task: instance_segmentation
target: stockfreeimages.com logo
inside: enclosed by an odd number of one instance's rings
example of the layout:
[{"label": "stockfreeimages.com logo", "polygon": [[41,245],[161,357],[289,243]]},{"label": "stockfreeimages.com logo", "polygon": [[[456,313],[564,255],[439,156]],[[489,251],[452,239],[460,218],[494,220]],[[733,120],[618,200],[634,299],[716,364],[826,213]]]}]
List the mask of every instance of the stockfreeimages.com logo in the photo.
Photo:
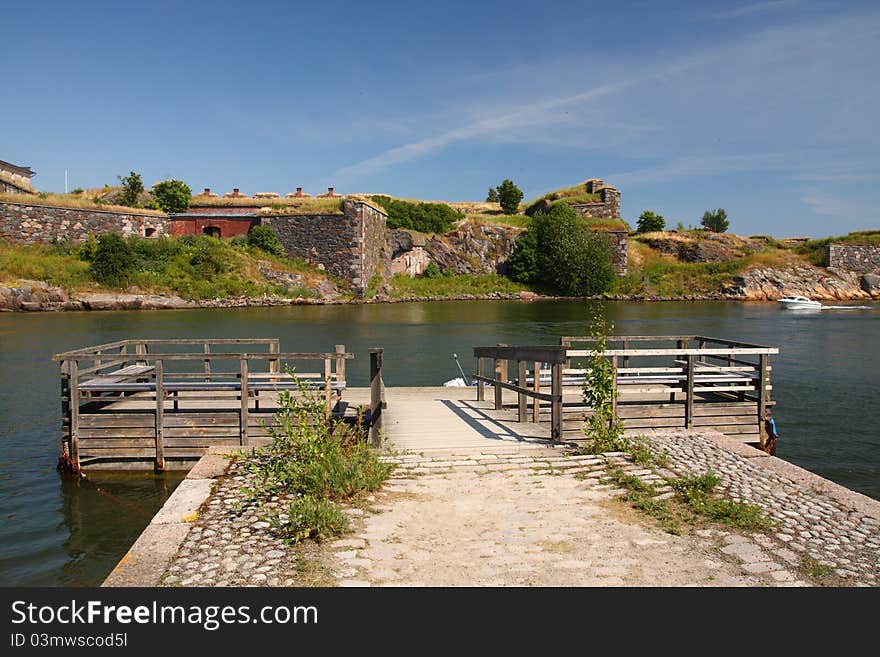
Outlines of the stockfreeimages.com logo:
[{"label": "stockfreeimages.com logo", "polygon": [[52,605],[38,605],[19,600],[12,603],[12,625],[26,624],[35,625],[56,624],[67,625],[118,624],[122,625],[137,624],[163,624],[198,625],[209,631],[218,630],[222,625],[255,623],[270,624],[318,624],[318,612],[315,606],[264,606],[253,612],[250,606],[192,605],[161,605],[157,602],[147,605],[110,605],[94,599],[83,604],[73,600],[68,604]]}]

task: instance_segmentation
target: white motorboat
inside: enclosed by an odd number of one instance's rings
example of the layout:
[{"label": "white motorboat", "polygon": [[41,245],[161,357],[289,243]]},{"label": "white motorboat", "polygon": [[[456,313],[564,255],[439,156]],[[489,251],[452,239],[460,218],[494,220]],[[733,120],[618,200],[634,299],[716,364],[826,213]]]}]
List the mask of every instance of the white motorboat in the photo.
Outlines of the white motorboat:
[{"label": "white motorboat", "polygon": [[818,310],[822,308],[822,304],[820,302],[812,300],[802,296],[788,296],[779,299],[778,302],[783,308],[792,309],[814,309]]}]

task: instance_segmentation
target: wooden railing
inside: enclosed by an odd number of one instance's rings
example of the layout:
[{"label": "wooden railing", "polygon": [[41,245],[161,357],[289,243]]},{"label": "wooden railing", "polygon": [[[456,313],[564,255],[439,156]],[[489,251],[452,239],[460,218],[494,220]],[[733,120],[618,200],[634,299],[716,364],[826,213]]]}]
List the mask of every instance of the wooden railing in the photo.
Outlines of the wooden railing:
[{"label": "wooden railing", "polygon": [[[659,394],[669,394],[668,403],[683,404],[683,427],[694,427],[694,404],[710,396],[753,404],[754,420],[762,445],[764,441],[762,426],[767,408],[771,405],[770,356],[778,353],[779,349],[724,339],[690,336],[609,336],[600,355],[609,359],[614,373],[614,413],[618,410],[617,401]],[[477,370],[477,400],[485,400],[485,383],[494,386],[495,409],[502,409],[502,391],[506,389],[517,393],[518,421],[527,421],[529,398],[533,399],[531,421],[539,422],[540,402],[549,402],[551,409],[551,437],[555,442],[561,439],[563,427],[563,389],[582,388],[589,373],[585,366],[573,367],[579,359],[586,359],[597,354],[594,349],[574,347],[596,345],[592,338],[584,336],[562,336],[558,347],[514,347],[502,346],[474,348]],[[486,376],[484,358],[493,358],[493,377]],[[515,363],[516,383],[508,379],[509,363]],[[550,394],[541,392],[542,379],[550,385]]]},{"label": "wooden railing", "polygon": [[[356,356],[345,351],[344,345],[336,345],[335,351],[326,353],[281,352],[278,339],[200,339],[196,340],[125,340],[57,354],[52,359],[61,362],[63,427],[70,461],[79,468],[80,418],[83,404],[92,404],[90,412],[93,416],[101,412],[101,408],[121,401],[134,394],[138,402],[154,402],[154,444],[156,469],[165,469],[166,427],[166,412],[178,410],[182,391],[187,403],[214,401],[218,415],[231,409],[221,408],[223,400],[237,399],[241,402],[238,414],[238,444],[250,444],[249,400],[253,399],[255,410],[259,410],[260,391],[297,390],[303,385],[323,391],[326,417],[330,418],[334,391],[340,396],[345,386],[345,361]],[[282,371],[283,363],[299,361],[323,361],[323,372]],[[132,420],[124,422],[133,438],[124,446],[130,450],[143,447],[142,428],[130,428]],[[217,418],[206,417],[206,427],[193,426],[193,435],[208,434]],[[241,347],[266,346],[267,351],[215,351],[232,345]],[[112,432],[112,422],[108,419],[105,429],[92,429],[90,437],[105,437]],[[200,371],[174,371],[172,367],[183,368],[201,362]],[[164,350],[178,346],[199,348],[194,350],[176,352]],[[223,361],[235,364],[225,370],[214,366]],[[209,415],[212,406],[206,410],[200,406],[201,416]]]},{"label": "wooden railing", "polygon": [[[564,347],[521,347],[497,346],[493,347],[474,347],[473,352],[476,361],[477,401],[485,400],[485,383],[493,385],[495,410],[500,410],[502,406],[502,390],[507,389],[517,393],[518,421],[525,422],[528,414],[528,399],[533,399],[533,409],[532,422],[539,422],[540,401],[549,402],[551,411],[551,439],[559,442],[562,438],[562,376],[566,355]],[[551,373],[551,390],[549,394],[541,392],[541,372],[542,364],[549,364]],[[509,360],[516,363],[517,384],[510,383],[507,376]],[[485,376],[484,362],[486,358],[492,359],[494,376],[490,377]],[[527,374],[531,366],[533,383],[531,388],[527,387]]]}]

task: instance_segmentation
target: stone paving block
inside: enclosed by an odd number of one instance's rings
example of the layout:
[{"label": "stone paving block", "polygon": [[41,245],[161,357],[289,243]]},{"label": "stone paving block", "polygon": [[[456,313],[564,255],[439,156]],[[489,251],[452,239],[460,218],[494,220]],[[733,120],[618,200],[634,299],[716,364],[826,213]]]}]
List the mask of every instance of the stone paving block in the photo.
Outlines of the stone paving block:
[{"label": "stone paving block", "polygon": [[730,544],[720,550],[724,553],[736,557],[747,563],[762,561],[769,561],[769,558],[761,548],[753,543],[741,542]]}]

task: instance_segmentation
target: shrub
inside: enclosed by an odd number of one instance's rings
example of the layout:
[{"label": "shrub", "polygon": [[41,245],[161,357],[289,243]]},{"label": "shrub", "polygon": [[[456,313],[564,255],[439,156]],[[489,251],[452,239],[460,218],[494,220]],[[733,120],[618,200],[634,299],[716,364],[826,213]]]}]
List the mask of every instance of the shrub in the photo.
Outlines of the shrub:
[{"label": "shrub", "polygon": [[523,198],[523,193],[510,179],[505,179],[497,188],[498,201],[504,213],[509,214],[516,214],[519,209],[519,205]]},{"label": "shrub", "polygon": [[128,176],[122,177],[120,175],[119,179],[122,184],[123,188],[119,197],[118,204],[130,207],[138,207],[138,197],[144,190],[143,183],[140,175],[132,170]]},{"label": "shrub", "polygon": [[436,262],[432,261],[428,265],[423,273],[424,278],[438,278],[443,276],[443,273],[440,269]]},{"label": "shrub", "polygon": [[486,202],[491,202],[495,203],[499,202],[499,198],[498,193],[496,188],[490,187],[487,195]]},{"label": "shrub", "polygon": [[539,282],[540,278],[540,273],[538,269],[538,246],[536,230],[526,230],[516,241],[513,252],[507,261],[507,274],[512,280],[527,284]]},{"label": "shrub", "polygon": [[290,505],[288,511],[288,523],[284,524],[276,521],[276,527],[288,536],[289,540],[294,543],[309,539],[319,542],[341,535],[348,530],[349,525],[347,516],[336,504],[327,499],[305,495],[294,500]]},{"label": "shrub", "polygon": [[439,203],[417,203],[393,199],[387,196],[373,196],[372,201],[382,206],[388,214],[387,226],[392,229],[404,228],[426,233],[445,233],[452,229],[456,221],[464,218],[464,214],[457,211],[447,204]]},{"label": "shrub", "polygon": [[546,213],[535,214],[534,223],[538,246],[538,269],[544,282],[563,294],[574,296],[587,296],[608,292],[614,280],[614,272],[611,260],[611,247],[606,235],[590,229],[573,208],[563,201],[556,201]]},{"label": "shrub", "polygon": [[721,233],[726,232],[729,227],[729,223],[726,212],[722,207],[713,212],[708,210],[704,214],[701,221],[702,226],[714,232]]},{"label": "shrub", "polygon": [[159,273],[164,272],[173,258],[181,252],[182,248],[179,242],[167,237],[163,237],[156,239],[149,239],[136,236],[130,236],[127,241],[132,253],[134,262],[133,267],[139,271],[147,271]]},{"label": "shrub", "polygon": [[665,227],[665,221],[663,216],[656,214],[649,210],[645,210],[640,216],[637,225],[637,232],[641,233],[663,231]]},{"label": "shrub", "polygon": [[278,256],[284,256],[286,252],[275,231],[271,226],[261,224],[252,227],[247,236],[247,241],[248,245],[259,249],[267,253]]},{"label": "shrub", "polygon": [[91,262],[94,258],[98,244],[98,240],[94,235],[90,233],[87,240],[80,245],[78,252],[78,256],[80,260]]},{"label": "shrub", "polygon": [[614,401],[618,396],[615,378],[615,371],[611,362],[604,354],[606,350],[608,333],[613,331],[613,325],[608,326],[601,310],[597,310],[592,318],[591,331],[593,355],[589,357],[587,372],[582,391],[585,402],[593,411],[586,421],[583,433],[591,440],[588,451],[592,453],[602,453],[612,451],[628,451],[630,444],[628,440],[623,434],[623,424],[614,412]]},{"label": "shrub", "polygon": [[191,195],[191,188],[181,181],[173,179],[168,179],[155,184],[152,189],[153,200],[157,208],[167,213],[178,213],[186,211],[189,207]]},{"label": "shrub", "polygon": [[129,245],[119,233],[105,233],[98,238],[91,264],[91,273],[95,280],[107,286],[120,287],[127,285],[134,269],[135,260]]}]

